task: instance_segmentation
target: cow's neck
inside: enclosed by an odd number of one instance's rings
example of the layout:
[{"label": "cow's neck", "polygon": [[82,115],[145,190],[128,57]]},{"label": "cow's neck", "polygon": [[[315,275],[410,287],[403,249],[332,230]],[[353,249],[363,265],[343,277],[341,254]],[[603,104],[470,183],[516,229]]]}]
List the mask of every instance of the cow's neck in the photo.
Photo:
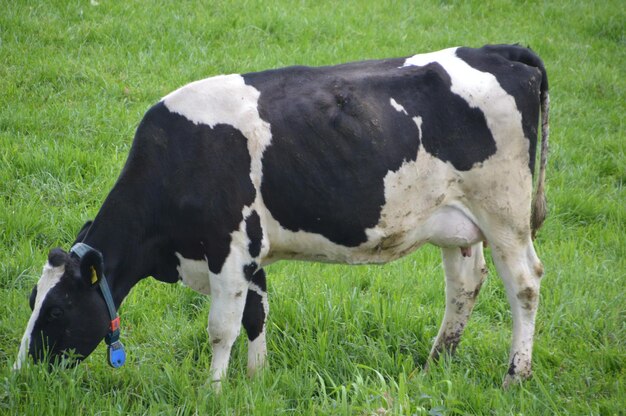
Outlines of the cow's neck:
[{"label": "cow's neck", "polygon": [[157,240],[151,237],[149,230],[151,225],[145,217],[144,201],[137,201],[130,193],[120,191],[121,186],[118,182],[106,199],[84,239],[84,243],[100,251],[104,259],[104,272],[112,292],[117,309],[133,287],[141,279],[151,274],[154,267],[150,262],[157,256]]}]

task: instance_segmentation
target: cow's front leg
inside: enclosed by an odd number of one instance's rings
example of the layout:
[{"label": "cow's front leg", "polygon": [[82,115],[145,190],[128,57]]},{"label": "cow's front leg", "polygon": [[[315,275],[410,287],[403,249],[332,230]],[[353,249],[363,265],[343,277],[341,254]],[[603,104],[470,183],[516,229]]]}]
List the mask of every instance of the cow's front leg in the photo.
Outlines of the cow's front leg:
[{"label": "cow's front leg", "polygon": [[242,322],[248,337],[248,375],[252,376],[265,364],[266,354],[266,343],[265,324],[269,310],[266,287],[266,277],[263,269],[260,269],[249,277],[250,280]]},{"label": "cow's front leg", "polygon": [[225,266],[220,274],[210,274],[210,279],[212,299],[209,315],[208,329],[209,337],[212,347],[211,378],[214,387],[218,392],[221,387],[220,381],[225,377],[227,370],[232,346],[239,333],[248,289],[248,282],[245,278],[242,268],[238,270]]},{"label": "cow's front leg", "polygon": [[471,313],[487,271],[483,254],[483,248],[482,243],[478,243],[469,250],[462,251],[457,248],[442,248],[442,253],[446,282],[446,305],[444,317],[441,326],[430,353],[430,360],[437,360],[442,352],[454,353]]}]

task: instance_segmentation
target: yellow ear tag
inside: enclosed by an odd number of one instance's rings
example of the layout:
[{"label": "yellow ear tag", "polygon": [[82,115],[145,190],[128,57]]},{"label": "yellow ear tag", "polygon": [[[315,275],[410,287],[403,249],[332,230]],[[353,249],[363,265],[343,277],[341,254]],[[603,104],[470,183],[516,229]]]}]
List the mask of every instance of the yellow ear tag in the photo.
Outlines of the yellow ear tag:
[{"label": "yellow ear tag", "polygon": [[95,269],[92,265],[91,270],[91,274],[92,272],[91,279],[91,283],[93,284],[97,283],[98,279],[98,277]]}]

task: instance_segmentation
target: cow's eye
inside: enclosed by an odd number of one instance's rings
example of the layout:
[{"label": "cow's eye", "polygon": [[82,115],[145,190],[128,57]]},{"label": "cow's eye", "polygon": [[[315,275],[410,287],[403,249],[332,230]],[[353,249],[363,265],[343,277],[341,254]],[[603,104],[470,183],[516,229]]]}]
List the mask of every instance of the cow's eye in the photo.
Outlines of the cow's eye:
[{"label": "cow's eye", "polygon": [[48,321],[53,321],[61,317],[64,313],[63,309],[59,307],[51,307],[48,313]]}]

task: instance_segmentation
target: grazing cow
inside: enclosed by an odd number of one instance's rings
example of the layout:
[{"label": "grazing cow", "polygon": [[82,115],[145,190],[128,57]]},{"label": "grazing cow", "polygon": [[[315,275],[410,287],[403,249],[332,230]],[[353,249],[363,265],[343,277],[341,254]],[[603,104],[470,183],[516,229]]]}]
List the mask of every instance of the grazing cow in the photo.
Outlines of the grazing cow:
[{"label": "grazing cow", "polygon": [[[497,271],[503,280],[512,311],[513,337],[505,385],[530,376],[535,317],[543,268],[531,240],[545,217],[544,187],[548,129],[548,84],[543,62],[530,50],[519,46],[493,45],[476,49],[461,47],[399,59],[378,60],[315,68],[299,66],[242,75],[217,76],[188,84],[163,98],[147,112],[137,130],[128,159],[119,178],[95,218],[82,228],[70,253],[54,248],[31,296],[32,313],[20,347],[16,368],[22,366],[28,354],[38,361],[67,356],[69,351],[82,358],[90,354],[104,337],[109,347],[109,360],[115,367],[124,363],[117,309],[137,281],[149,276],[170,284],[180,280],[195,291],[212,295],[208,330],[213,349],[210,376],[217,386],[226,373],[231,349],[242,323],[249,337],[248,369],[251,374],[264,364],[266,355],[265,325],[268,309],[264,266],[280,259],[290,259],[355,264],[388,262],[406,255],[427,242],[441,247],[446,281],[446,310],[430,354],[433,359],[456,348],[486,274],[482,243],[488,240]],[[532,188],[540,113],[542,121],[541,157],[534,203]]]}]

